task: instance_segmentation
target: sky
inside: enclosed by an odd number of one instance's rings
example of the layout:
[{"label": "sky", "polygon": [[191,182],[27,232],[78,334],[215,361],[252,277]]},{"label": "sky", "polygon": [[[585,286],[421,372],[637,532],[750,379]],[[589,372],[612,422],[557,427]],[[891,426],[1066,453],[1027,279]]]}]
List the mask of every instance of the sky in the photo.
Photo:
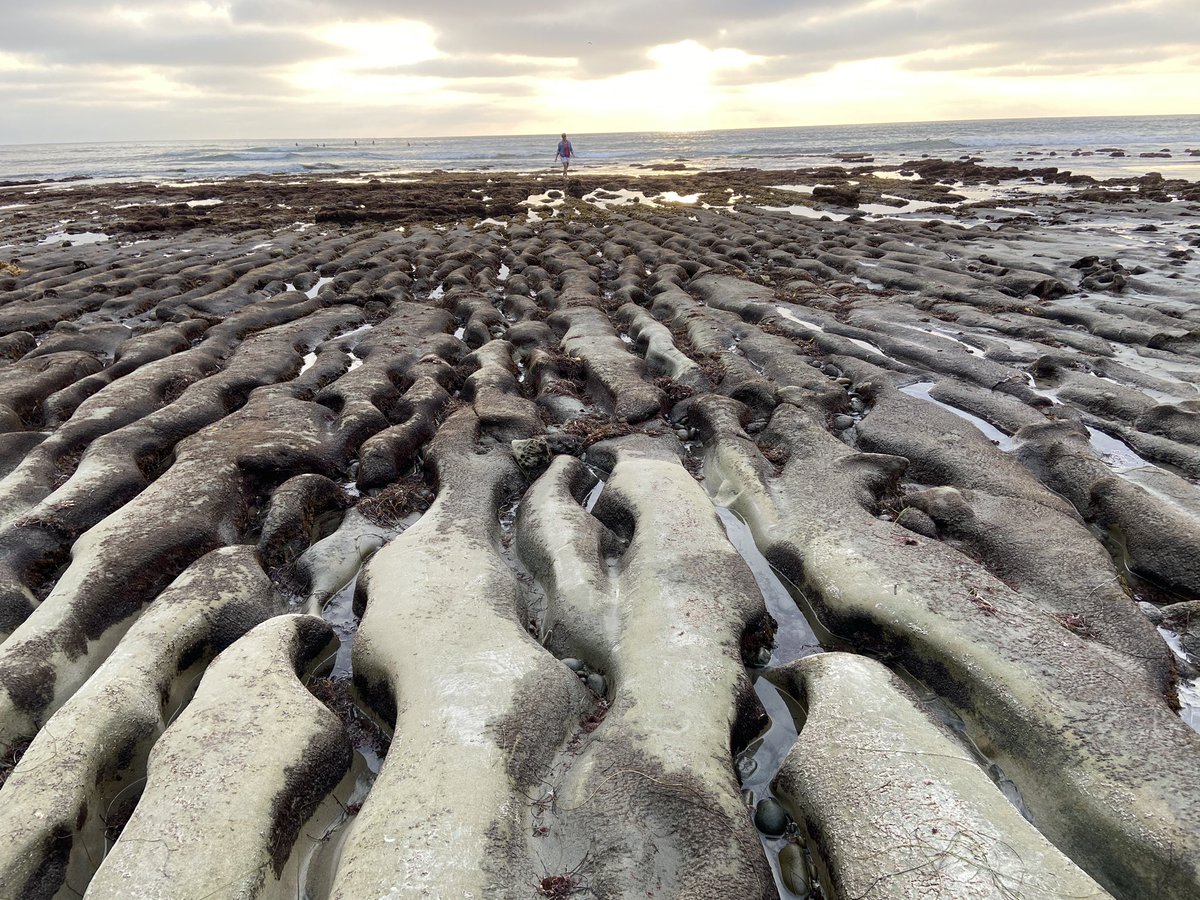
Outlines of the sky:
[{"label": "sky", "polygon": [[539,0],[123,0],[0,0],[0,144],[73,141],[319,137],[390,137],[700,129],[1047,116],[1200,114],[1200,0],[694,0]]}]

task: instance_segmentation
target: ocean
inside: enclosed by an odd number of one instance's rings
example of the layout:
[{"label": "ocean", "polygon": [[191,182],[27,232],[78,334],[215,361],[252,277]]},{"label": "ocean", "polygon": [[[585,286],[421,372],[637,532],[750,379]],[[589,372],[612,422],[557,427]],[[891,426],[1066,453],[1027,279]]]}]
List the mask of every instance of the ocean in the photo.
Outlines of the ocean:
[{"label": "ocean", "polygon": [[[867,154],[880,164],[892,164],[926,155],[947,158],[976,155],[989,164],[1054,165],[1077,173],[1109,178],[1155,170],[1168,176],[1200,180],[1200,156],[1187,155],[1189,150],[1200,152],[1200,116],[1051,118],[673,132],[571,134],[578,155],[573,168],[593,172],[634,172],[647,165],[677,162],[699,169],[786,169],[841,162],[841,154]],[[41,182],[66,178],[187,182],[251,175],[351,174],[398,174],[436,170],[544,171],[552,167],[558,135],[421,138],[382,138],[365,135],[357,139],[294,138],[290,139],[19,145],[0,145],[0,181]],[[1165,152],[1171,156],[1142,158],[1140,154]]]}]

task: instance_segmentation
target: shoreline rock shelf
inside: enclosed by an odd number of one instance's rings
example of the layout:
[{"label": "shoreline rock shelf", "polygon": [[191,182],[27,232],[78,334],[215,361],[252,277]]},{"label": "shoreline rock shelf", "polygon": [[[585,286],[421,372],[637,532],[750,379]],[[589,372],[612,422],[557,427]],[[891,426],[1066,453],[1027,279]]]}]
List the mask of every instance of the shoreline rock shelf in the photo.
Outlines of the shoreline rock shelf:
[{"label": "shoreline rock shelf", "polygon": [[[28,197],[20,184],[0,192],[0,514],[0,897],[623,897],[1194,897],[1200,894],[1200,716],[1194,614],[1200,586],[1200,185],[1149,175],[1111,180],[929,159],[890,169],[856,164],[790,172],[699,172],[551,179],[493,172],[484,198],[475,175],[432,174],[407,180],[243,179],[205,186],[205,206],[182,185],[72,183]],[[755,575],[771,569],[807,619],[769,613]],[[718,509],[761,554],[750,566],[727,537]],[[757,754],[770,721],[788,744]]]}]

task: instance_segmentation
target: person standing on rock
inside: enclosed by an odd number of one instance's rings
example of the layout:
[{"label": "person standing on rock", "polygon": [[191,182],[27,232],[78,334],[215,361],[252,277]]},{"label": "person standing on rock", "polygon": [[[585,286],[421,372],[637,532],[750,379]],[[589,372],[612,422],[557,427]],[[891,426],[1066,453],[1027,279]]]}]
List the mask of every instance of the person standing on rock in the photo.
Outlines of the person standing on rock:
[{"label": "person standing on rock", "polygon": [[574,153],[572,145],[567,137],[566,133],[563,133],[556,152],[556,161],[561,159],[563,167],[563,173],[564,179],[567,175],[571,158]]}]

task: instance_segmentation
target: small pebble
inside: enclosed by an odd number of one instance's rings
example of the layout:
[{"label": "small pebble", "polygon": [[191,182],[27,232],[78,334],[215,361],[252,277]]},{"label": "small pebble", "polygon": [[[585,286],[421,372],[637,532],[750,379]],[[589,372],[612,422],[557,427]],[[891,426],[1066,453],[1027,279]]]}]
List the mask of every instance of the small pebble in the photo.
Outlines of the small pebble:
[{"label": "small pebble", "polygon": [[796,844],[789,843],[780,851],[779,858],[780,869],[783,882],[789,891],[800,896],[804,896],[808,894],[811,888],[808,871],[808,867],[803,848]]},{"label": "small pebble", "polygon": [[840,385],[849,385],[852,383],[850,379],[846,377],[842,376],[835,379],[835,382]]},{"label": "small pebble", "polygon": [[747,665],[753,668],[763,668],[769,665],[772,653],[771,649],[767,647],[760,647],[748,656],[747,661]]},{"label": "small pebble", "polygon": [[563,664],[573,671],[578,672],[582,671],[585,667],[584,663],[579,659],[567,657],[562,660]]},{"label": "small pebble", "polygon": [[604,677],[596,673],[590,673],[585,680],[589,689],[601,697],[605,697],[607,690],[607,685]]},{"label": "small pebble", "polygon": [[758,769],[758,761],[750,754],[743,754],[738,756],[735,762],[735,766],[740,778],[744,780],[752,775]]},{"label": "small pebble", "polygon": [[689,430],[686,428],[681,427],[681,428],[676,429],[676,435],[682,440],[687,440],[689,437]]},{"label": "small pebble", "polygon": [[836,430],[843,431],[853,427],[856,421],[851,416],[845,415],[840,415],[834,418],[834,426]]},{"label": "small pebble", "polygon": [[786,832],[789,820],[788,815],[779,802],[771,798],[765,798],[759,802],[756,808],[754,819],[755,825],[759,831],[770,837],[780,837]]}]

